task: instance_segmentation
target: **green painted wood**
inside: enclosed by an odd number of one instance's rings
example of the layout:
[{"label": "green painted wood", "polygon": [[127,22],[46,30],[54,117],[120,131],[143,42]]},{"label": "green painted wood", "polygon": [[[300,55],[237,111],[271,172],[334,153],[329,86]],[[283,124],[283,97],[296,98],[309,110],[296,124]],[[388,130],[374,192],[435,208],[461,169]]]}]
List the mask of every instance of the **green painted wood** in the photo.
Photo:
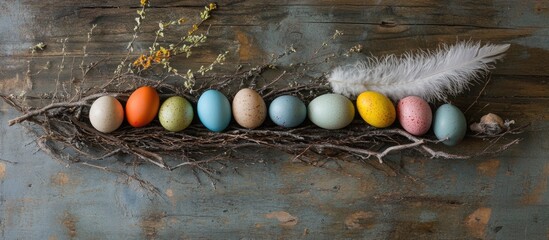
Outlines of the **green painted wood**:
[{"label": "green painted wood", "polygon": [[[311,48],[338,29],[346,34],[331,47],[342,50],[359,43],[363,45],[366,54],[378,55],[403,52],[410,49],[436,47],[440,42],[451,43],[459,39],[512,44],[504,62],[498,63],[484,92],[476,104],[466,115],[469,120],[477,119],[489,111],[521,123],[531,123],[520,144],[500,155],[467,160],[433,160],[411,155],[393,155],[387,163],[403,169],[398,176],[389,176],[374,163],[329,162],[323,169],[291,162],[292,156],[266,151],[255,153],[261,161],[237,162],[222,170],[221,180],[214,189],[205,178],[200,184],[188,168],[167,172],[152,166],[125,166],[128,174],[135,174],[161,189],[161,196],[151,194],[131,178],[77,165],[64,165],[37,151],[36,143],[22,126],[7,127],[7,121],[18,114],[4,103],[0,104],[0,234],[2,239],[214,239],[225,238],[338,239],[342,238],[375,239],[549,239],[549,161],[547,153],[549,149],[549,41],[549,5],[544,1],[336,1],[223,1],[211,22],[209,43],[200,53],[196,62],[182,61],[177,63],[187,66],[197,66],[208,62],[221,50],[230,50],[228,62],[251,66],[267,61],[269,53],[279,52],[292,44],[299,50],[289,61],[310,57]],[[48,69],[32,80],[32,88],[24,79],[28,61],[32,59],[35,72],[49,60],[53,70],[59,63],[62,55],[59,40],[68,37],[67,52],[78,55],[91,24],[98,24],[95,35],[88,48],[91,61],[113,56],[89,84],[99,83],[124,53],[124,48],[131,34],[138,1],[0,1],[0,93],[19,94],[24,91],[37,95],[53,90],[56,71]],[[150,45],[158,21],[193,16],[202,8],[202,1],[153,1],[143,33],[136,43],[138,50]],[[452,101],[465,109],[479,94],[482,84],[478,84]],[[467,153],[479,150],[479,140],[468,139],[457,147],[446,150]],[[41,41],[48,44],[47,51],[32,57],[26,49]],[[71,72],[63,72],[61,77],[68,77]]]}]

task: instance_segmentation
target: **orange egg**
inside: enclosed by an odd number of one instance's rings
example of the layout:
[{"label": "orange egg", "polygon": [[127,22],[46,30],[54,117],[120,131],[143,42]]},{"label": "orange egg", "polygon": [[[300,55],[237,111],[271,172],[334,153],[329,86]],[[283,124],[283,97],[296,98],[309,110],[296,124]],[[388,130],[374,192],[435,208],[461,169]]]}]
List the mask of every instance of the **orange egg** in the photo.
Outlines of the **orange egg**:
[{"label": "orange egg", "polygon": [[156,90],[152,87],[148,86],[144,86],[137,89],[131,94],[126,104],[126,117],[129,124],[134,127],[142,127],[148,124],[156,117],[159,107],[160,103],[160,99],[158,94]]}]

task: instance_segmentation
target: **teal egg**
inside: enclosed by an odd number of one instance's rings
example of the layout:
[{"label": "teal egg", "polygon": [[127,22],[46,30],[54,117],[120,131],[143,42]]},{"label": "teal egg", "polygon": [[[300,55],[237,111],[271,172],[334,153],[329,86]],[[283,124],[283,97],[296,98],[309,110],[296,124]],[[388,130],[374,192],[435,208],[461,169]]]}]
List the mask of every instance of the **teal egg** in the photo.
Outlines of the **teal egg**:
[{"label": "teal egg", "polygon": [[161,124],[165,129],[169,131],[176,132],[180,131],[188,127],[191,123],[193,119],[194,113],[191,103],[184,98],[179,96],[173,96],[164,101],[161,106],[158,113],[159,120]]},{"label": "teal egg", "polygon": [[313,99],[308,106],[308,117],[314,124],[322,128],[332,130],[344,128],[353,121],[355,114],[355,108],[352,102],[347,97],[337,94],[324,94]]},{"label": "teal egg", "polygon": [[444,104],[437,109],[433,123],[433,130],[438,140],[443,140],[443,144],[450,146],[454,146],[461,142],[464,137],[466,133],[467,126],[465,117],[463,113],[456,106],[449,104]]},{"label": "teal egg", "polygon": [[283,95],[278,97],[272,101],[269,107],[269,115],[271,120],[276,124],[284,127],[291,128],[299,126],[306,118],[307,114],[307,109],[305,104],[298,98],[294,96],[287,95]]},{"label": "teal egg", "polygon": [[200,97],[197,103],[197,113],[200,120],[203,125],[211,131],[216,132],[220,132],[227,128],[232,118],[231,106],[226,96],[220,92],[216,90],[206,90]]}]

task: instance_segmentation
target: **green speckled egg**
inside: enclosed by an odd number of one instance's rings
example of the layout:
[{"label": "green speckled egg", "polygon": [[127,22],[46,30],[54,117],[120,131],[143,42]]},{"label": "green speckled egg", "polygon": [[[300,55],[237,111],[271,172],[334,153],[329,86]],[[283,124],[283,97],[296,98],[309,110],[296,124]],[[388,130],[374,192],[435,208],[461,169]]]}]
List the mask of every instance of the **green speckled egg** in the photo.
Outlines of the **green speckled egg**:
[{"label": "green speckled egg", "polygon": [[347,97],[337,94],[324,94],[313,99],[308,106],[308,118],[316,125],[325,129],[340,129],[345,127],[353,121],[355,114],[355,109],[353,104]]},{"label": "green speckled egg", "polygon": [[158,114],[160,123],[166,130],[174,132],[180,131],[188,127],[193,120],[194,112],[192,106],[185,98],[178,96],[173,96],[164,101],[159,110]]},{"label": "green speckled egg", "polygon": [[442,142],[446,145],[451,146],[457,145],[464,137],[466,133],[467,126],[465,117],[463,113],[456,106],[449,104],[444,104],[437,109],[433,123],[433,130],[436,136],[440,140],[445,140]]}]

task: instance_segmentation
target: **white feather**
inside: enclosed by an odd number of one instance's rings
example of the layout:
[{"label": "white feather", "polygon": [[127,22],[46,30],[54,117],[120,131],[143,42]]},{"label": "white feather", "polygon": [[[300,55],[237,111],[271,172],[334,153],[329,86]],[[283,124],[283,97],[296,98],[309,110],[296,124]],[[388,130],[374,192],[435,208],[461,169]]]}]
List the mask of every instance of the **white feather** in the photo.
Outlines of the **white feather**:
[{"label": "white feather", "polygon": [[355,97],[365,91],[377,91],[395,100],[412,95],[419,96],[428,101],[440,100],[445,101],[448,96],[458,94],[469,87],[472,81],[477,80],[490,69],[492,69],[495,61],[502,58],[504,52],[511,46],[507,44],[499,45],[488,44],[483,46],[479,43],[460,42],[450,46],[445,45],[434,51],[420,51],[416,53],[406,53],[401,56],[389,55],[379,59],[374,57],[369,58],[365,61],[350,65],[335,68],[327,78],[330,83],[334,92],[350,97]]}]

